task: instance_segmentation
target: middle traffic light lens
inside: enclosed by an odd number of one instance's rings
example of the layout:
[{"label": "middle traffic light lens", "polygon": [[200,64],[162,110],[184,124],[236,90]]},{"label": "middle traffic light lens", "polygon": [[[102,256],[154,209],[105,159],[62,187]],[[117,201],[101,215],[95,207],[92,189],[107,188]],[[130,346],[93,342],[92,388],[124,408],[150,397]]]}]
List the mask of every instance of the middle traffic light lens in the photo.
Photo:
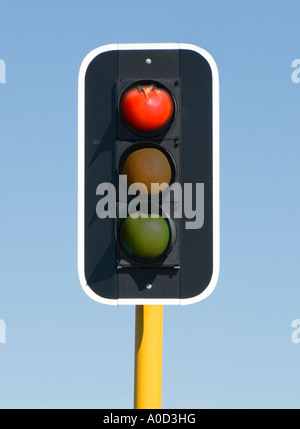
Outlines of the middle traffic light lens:
[{"label": "middle traffic light lens", "polygon": [[[122,174],[127,175],[127,182],[128,186],[134,183],[144,183],[147,187],[148,193],[156,194],[160,192],[157,185],[165,183],[166,185],[162,186],[161,190],[167,187],[171,181],[172,175],[172,171],[169,160],[161,150],[154,148],[143,148],[131,152],[124,162],[122,170]],[[152,186],[151,190],[151,184],[156,184]]]},{"label": "middle traffic light lens", "polygon": [[124,220],[121,227],[121,241],[123,246],[128,254],[136,258],[143,259],[154,259],[159,257],[167,250],[170,239],[170,230],[167,221],[160,216],[158,217],[152,217],[149,215],[143,214],[139,214],[137,218],[129,217]]}]

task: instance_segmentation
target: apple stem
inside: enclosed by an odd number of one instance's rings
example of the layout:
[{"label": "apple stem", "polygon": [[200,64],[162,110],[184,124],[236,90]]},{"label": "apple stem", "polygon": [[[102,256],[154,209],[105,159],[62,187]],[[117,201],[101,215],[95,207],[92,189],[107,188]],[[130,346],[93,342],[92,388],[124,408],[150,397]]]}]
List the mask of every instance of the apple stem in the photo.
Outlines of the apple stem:
[{"label": "apple stem", "polygon": [[154,85],[150,85],[146,90],[142,87],[138,85],[137,88],[138,91],[145,94],[146,97],[149,102],[149,100],[148,93],[155,88]]}]

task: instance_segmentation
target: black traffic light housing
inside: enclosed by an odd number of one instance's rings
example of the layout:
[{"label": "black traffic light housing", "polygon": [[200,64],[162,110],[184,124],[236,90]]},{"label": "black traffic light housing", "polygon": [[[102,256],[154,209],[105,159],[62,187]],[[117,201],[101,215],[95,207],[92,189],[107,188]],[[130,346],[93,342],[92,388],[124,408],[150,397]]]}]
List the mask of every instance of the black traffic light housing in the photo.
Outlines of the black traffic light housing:
[{"label": "black traffic light housing", "polygon": [[[137,44],[131,45],[107,45],[93,51],[83,60],[79,77],[79,174],[78,212],[79,240],[78,250],[79,276],[83,289],[95,300],[109,304],[189,304],[207,297],[216,285],[219,269],[219,116],[218,73],[214,60],[207,52],[193,45],[181,44]],[[174,111],[171,119],[163,128],[153,132],[141,132],[134,129],[125,122],[120,110],[120,101],[127,90],[144,86],[148,88],[153,85],[166,90],[171,96],[174,103]],[[137,204],[137,195],[128,195],[120,177],[125,163],[131,153],[148,148],[168,160],[171,173],[169,185],[175,186],[173,193],[169,188],[154,197],[138,195],[141,204]],[[161,217],[155,226],[159,228],[168,247],[156,257],[137,257],[128,252],[128,247],[124,246],[124,223],[128,218],[127,210],[132,202],[136,208],[145,207],[154,208]],[[198,198],[201,203],[200,212],[194,209]],[[127,230],[132,231],[134,223],[129,219]],[[167,214],[164,207],[171,209]]]}]

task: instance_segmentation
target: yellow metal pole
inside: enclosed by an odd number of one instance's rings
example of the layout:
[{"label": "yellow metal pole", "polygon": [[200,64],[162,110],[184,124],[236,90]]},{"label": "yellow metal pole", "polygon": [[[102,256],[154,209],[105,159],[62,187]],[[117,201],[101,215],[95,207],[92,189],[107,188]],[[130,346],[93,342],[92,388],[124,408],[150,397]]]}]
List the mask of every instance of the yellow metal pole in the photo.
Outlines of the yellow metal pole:
[{"label": "yellow metal pole", "polygon": [[144,306],[136,306],[135,335],[135,351],[134,396],[134,409],[161,409],[162,383],[162,355],[163,333],[163,305],[146,305]]}]

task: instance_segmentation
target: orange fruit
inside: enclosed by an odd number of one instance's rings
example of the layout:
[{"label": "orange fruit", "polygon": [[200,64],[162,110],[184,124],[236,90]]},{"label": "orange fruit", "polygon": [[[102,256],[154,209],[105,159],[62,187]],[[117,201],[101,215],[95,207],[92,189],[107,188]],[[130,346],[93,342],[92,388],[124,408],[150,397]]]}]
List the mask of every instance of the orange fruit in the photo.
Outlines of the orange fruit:
[{"label": "orange fruit", "polygon": [[[162,186],[161,190],[165,189],[170,182],[172,173],[169,161],[165,154],[161,150],[154,148],[143,148],[134,151],[127,157],[123,165],[122,174],[127,175],[127,182],[128,186],[134,183],[140,182],[147,186],[148,194],[151,194],[151,183],[159,184],[166,183],[166,185]],[[156,194],[159,193],[159,189],[157,185],[155,185],[152,190],[152,194]]]}]

